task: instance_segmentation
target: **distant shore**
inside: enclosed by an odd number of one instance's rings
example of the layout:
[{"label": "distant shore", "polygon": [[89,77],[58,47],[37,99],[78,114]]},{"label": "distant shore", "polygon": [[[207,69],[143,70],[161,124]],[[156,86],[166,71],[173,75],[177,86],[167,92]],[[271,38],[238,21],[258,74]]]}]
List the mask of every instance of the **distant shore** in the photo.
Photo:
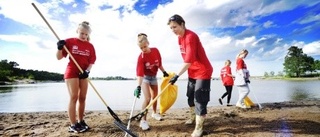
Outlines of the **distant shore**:
[{"label": "distant shore", "polygon": [[280,77],[262,77],[259,79],[272,80],[285,80],[300,81],[315,80],[320,80],[320,77],[306,77],[294,78]]},{"label": "distant shore", "polygon": [[[252,76],[251,79],[255,79],[268,80],[286,80],[299,81],[316,80],[320,80],[320,77],[305,77],[295,78],[279,77],[272,77],[256,76]],[[38,81],[30,79],[22,79],[24,80],[7,81],[0,81],[0,85],[6,85],[23,84],[31,84],[47,82],[58,82],[56,81]],[[212,80],[220,80],[220,78],[212,78]],[[179,79],[182,80],[189,80],[185,78],[186,79]],[[90,79],[93,80],[97,80],[95,79]],[[111,80],[107,80],[105,81],[109,81]],[[63,82],[62,80],[61,82]]]},{"label": "distant shore", "polygon": [[[316,80],[320,80],[320,77],[300,77],[296,78],[280,77],[276,77],[278,76],[272,77],[256,76],[251,76],[250,79],[255,79],[270,80],[288,80],[297,81]],[[220,80],[220,78],[212,78],[215,80]]]},{"label": "distant shore", "polygon": [[6,85],[21,84],[33,84],[37,83],[37,81],[30,79],[25,79],[21,80],[9,81],[0,81],[0,85]]}]

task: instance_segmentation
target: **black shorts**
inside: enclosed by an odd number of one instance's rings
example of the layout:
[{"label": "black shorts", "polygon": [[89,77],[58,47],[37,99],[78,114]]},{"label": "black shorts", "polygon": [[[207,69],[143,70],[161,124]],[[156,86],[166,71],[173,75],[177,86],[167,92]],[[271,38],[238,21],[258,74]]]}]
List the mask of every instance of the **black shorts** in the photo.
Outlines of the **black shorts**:
[{"label": "black shorts", "polygon": [[187,92],[188,102],[189,106],[195,106],[195,111],[197,115],[202,115],[207,114],[207,108],[206,110],[207,105],[210,100],[210,94],[211,88],[210,90],[211,83],[211,79],[201,80],[203,79],[195,79],[189,78]]}]

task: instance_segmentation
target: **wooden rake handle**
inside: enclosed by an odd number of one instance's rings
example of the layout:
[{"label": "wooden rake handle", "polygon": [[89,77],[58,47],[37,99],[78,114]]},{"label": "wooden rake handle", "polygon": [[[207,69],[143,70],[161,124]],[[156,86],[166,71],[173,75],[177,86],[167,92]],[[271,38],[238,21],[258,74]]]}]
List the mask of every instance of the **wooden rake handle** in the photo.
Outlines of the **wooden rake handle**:
[{"label": "wooden rake handle", "polygon": [[171,84],[172,83],[168,83],[162,91],[161,89],[161,92],[152,100],[144,110],[144,111],[149,109],[157,100],[164,92]]},{"label": "wooden rake handle", "polygon": [[[50,29],[58,40],[60,40],[60,39],[54,30],[46,19],[42,14],[35,4],[33,2],[32,5],[36,10],[41,17],[45,22]],[[82,69],[77,62],[70,52],[67,48],[66,46],[63,46],[65,50],[68,54],[69,56],[80,71],[82,74],[83,72],[83,70]],[[107,103],[104,100],[99,93],[95,87],[89,79],[88,80],[87,78],[88,82],[91,86],[102,101],[106,107],[108,107]]]}]

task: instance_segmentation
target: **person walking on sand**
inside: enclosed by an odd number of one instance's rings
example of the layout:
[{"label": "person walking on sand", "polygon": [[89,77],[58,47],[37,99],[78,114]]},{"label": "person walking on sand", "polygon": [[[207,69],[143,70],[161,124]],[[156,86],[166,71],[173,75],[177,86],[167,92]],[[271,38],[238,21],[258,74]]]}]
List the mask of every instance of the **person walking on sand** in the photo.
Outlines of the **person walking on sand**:
[{"label": "person walking on sand", "polygon": [[[64,76],[65,82],[67,86],[69,93],[70,98],[69,99],[68,112],[69,120],[71,124],[68,128],[69,132],[77,132],[75,133],[83,132],[91,128],[87,125],[84,120],[84,115],[88,85],[88,81],[87,79],[89,75],[91,69],[96,60],[96,56],[94,47],[89,41],[89,36],[91,32],[89,22],[85,21],[78,25],[77,32],[79,37],[73,38],[68,38],[64,40],[58,40],[57,45],[58,50],[56,54],[57,59],[60,60],[68,55],[68,52],[64,48],[64,46],[70,51],[69,60],[69,64],[68,62]],[[76,111],[77,101],[78,103],[78,120],[77,122]],[[83,71],[82,74],[76,65],[77,62]],[[72,61],[71,56],[73,56],[76,62]]]},{"label": "person walking on sand", "polygon": [[[138,57],[137,65],[136,70],[138,86],[137,87],[134,91],[134,95],[138,98],[139,98],[141,93],[141,89],[142,89],[144,96],[144,100],[142,105],[142,109],[145,109],[152,99],[154,99],[158,94],[158,84],[156,74],[157,76],[158,69],[160,69],[163,73],[163,77],[168,77],[169,75],[165,70],[162,65],[162,62],[161,55],[158,49],[154,47],[150,48],[149,46],[149,42],[146,34],[142,33],[141,33],[139,34],[138,35],[138,45],[141,50],[142,51]],[[153,118],[160,121],[162,118],[159,113],[156,112],[157,108],[157,102],[155,102],[152,107],[153,111],[151,115]],[[149,130],[149,126],[147,121],[146,120],[147,115],[146,115],[141,119],[140,123],[140,127],[144,130]]]},{"label": "person walking on sand", "polygon": [[237,55],[236,60],[236,70],[235,85],[236,85],[239,92],[239,98],[236,104],[236,107],[245,108],[249,108],[251,107],[247,107],[244,103],[244,98],[249,94],[250,90],[248,84],[249,83],[250,83],[249,77],[250,77],[249,71],[247,70],[247,66],[244,61],[244,60],[248,54],[248,51],[245,49],[244,49]]},{"label": "person walking on sand", "polygon": [[213,69],[209,60],[207,57],[204,49],[197,34],[190,30],[186,28],[184,19],[179,15],[175,14],[169,18],[168,24],[170,28],[178,37],[178,42],[180,49],[181,54],[184,61],[183,65],[181,69],[169,82],[173,85],[177,80],[184,72],[188,70],[188,83],[187,90],[188,104],[190,108],[191,113],[190,118],[185,124],[192,124],[195,118],[196,123],[195,128],[191,136],[196,137],[201,136],[203,132],[203,124],[205,120],[205,117],[207,113],[207,105],[210,100],[210,93],[211,77]]},{"label": "person walking on sand", "polygon": [[218,100],[221,105],[223,105],[223,102],[222,101],[225,96],[227,96],[227,106],[233,106],[229,104],[231,103],[230,102],[233,86],[234,82],[233,77],[231,70],[230,64],[231,66],[231,62],[230,60],[226,60],[225,62],[225,66],[221,69],[220,73],[220,77],[224,86],[225,86],[226,92],[221,96],[222,97],[218,99],[220,100]]}]

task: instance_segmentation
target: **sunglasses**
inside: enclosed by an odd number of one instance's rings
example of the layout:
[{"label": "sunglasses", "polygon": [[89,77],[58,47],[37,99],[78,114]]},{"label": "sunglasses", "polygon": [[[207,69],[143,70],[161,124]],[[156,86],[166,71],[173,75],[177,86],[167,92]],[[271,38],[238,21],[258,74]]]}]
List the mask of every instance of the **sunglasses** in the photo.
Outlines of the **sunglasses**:
[{"label": "sunglasses", "polygon": [[175,21],[182,20],[179,16],[175,15],[174,15],[168,19],[170,20],[168,21]]},{"label": "sunglasses", "polygon": [[143,36],[147,37],[148,36],[144,33],[140,33],[139,32],[138,37]]},{"label": "sunglasses", "polygon": [[180,16],[176,14],[174,15],[173,16],[169,18],[168,24],[172,21],[174,21],[180,24],[183,23],[185,23],[184,19]]},{"label": "sunglasses", "polygon": [[173,16],[169,18],[169,21],[176,21],[176,19],[177,21],[176,16]]}]

